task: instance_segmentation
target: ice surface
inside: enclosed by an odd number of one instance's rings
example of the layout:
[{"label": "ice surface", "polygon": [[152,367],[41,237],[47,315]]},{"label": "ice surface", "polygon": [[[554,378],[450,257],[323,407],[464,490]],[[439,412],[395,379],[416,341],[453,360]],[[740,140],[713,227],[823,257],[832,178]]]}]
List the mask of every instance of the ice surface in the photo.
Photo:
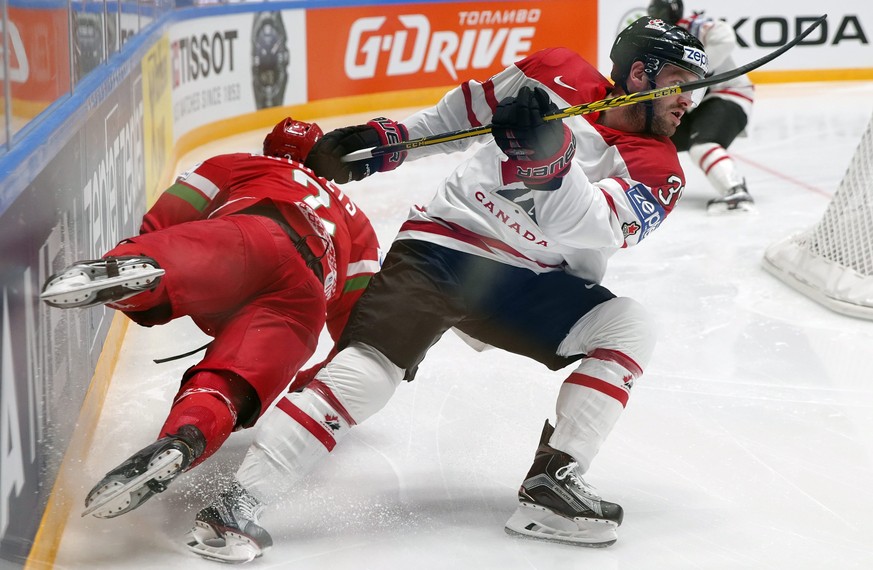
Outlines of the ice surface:
[{"label": "ice surface", "polygon": [[[667,223],[640,246],[614,256],[605,285],[650,306],[659,323],[660,339],[652,362],[587,477],[608,500],[623,504],[626,515],[615,546],[598,550],[548,544],[506,536],[502,525],[514,510],[516,490],[530,464],[543,420],[554,414],[554,401],[564,375],[525,359],[493,350],[477,354],[450,333],[431,350],[415,382],[401,386],[386,408],[354,431],[287,502],[271,507],[264,521],[278,544],[250,568],[406,570],[410,569],[768,569],[873,568],[873,362],[873,323],[831,313],[765,273],[759,262],[769,243],[816,223],[843,174],[873,110],[873,83],[761,85],[748,138],[738,139],[730,150],[741,164],[760,213],[720,217],[705,216],[705,202],[716,194],[683,154],[689,184],[683,201]],[[252,434],[241,431],[214,457],[141,508],[117,519],[80,518],[78,507],[71,512],[55,565],[59,569],[217,569],[183,549],[183,537],[196,513],[234,470]],[[187,320],[152,329],[130,327],[89,458],[84,458],[71,491],[78,501],[104,473],[156,437],[182,372],[198,357],[157,365],[152,360],[201,346],[206,338]],[[386,247],[413,203],[423,203],[457,157],[438,157],[410,163],[393,172],[346,188],[373,221]],[[190,162],[212,154],[258,149],[263,133],[257,131],[215,143],[190,155]],[[342,117],[320,121],[326,129],[355,121]],[[409,110],[385,110],[385,115],[403,119]]]}]

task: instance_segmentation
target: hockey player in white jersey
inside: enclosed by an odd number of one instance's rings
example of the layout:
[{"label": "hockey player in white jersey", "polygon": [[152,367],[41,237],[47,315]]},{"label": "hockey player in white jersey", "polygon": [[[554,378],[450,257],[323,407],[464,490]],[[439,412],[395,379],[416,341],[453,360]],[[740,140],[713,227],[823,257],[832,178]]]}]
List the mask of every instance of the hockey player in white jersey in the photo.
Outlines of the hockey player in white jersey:
[{"label": "hockey player in white jersey", "polygon": [[[746,129],[754,101],[754,86],[746,74],[704,90],[699,106],[690,112],[672,138],[679,151],[686,151],[720,195],[707,203],[707,211],[712,214],[731,212],[754,211],[754,202],[747,188],[746,182],[733,158],[727,153],[727,147]],[[687,30],[701,41],[707,54],[711,73],[716,74],[737,68],[732,55],[737,45],[736,33],[727,21],[706,17],[703,12],[695,12],[685,18],[683,0],[651,0],[647,10],[650,17],[659,18]]]},{"label": "hockey player in white jersey", "polygon": [[[509,534],[596,548],[613,544],[624,515],[621,505],[603,500],[582,478],[627,403],[633,386],[651,357],[656,338],[646,308],[630,298],[618,297],[600,284],[610,255],[639,243],[663,222],[681,197],[685,179],[670,137],[693,102],[685,93],[591,115],[544,122],[543,117],[559,108],[698,79],[706,74],[706,56],[699,41],[683,29],[647,17],[634,22],[618,36],[611,51],[613,85],[579,55],[558,47],[534,53],[484,82],[468,81],[448,93],[439,103],[406,119],[389,135],[371,123],[334,130],[314,149],[306,165],[321,175],[342,183],[401,165],[404,153],[355,162],[342,162],[347,153],[390,141],[491,124],[493,136],[441,182],[431,203],[413,207],[376,276],[360,300],[341,339],[340,352],[300,390],[286,395],[264,419],[233,484],[198,514],[187,547],[203,557],[228,562],[244,562],[259,556],[273,543],[258,519],[264,507],[284,495],[353,428],[383,407],[403,379],[412,380],[427,351],[450,327],[491,346],[535,359],[554,370],[568,369],[558,396],[554,426],[546,421],[531,467],[518,489],[518,508],[505,525]],[[417,155],[461,149],[473,142],[469,139],[428,147]]]}]

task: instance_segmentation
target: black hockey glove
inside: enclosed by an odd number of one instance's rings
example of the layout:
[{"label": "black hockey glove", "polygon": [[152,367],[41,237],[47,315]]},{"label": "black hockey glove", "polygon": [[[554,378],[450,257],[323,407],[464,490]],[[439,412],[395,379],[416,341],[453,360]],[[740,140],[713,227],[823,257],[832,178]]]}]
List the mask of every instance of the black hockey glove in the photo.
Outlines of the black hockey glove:
[{"label": "black hockey glove", "polygon": [[383,155],[353,162],[342,162],[341,157],[357,150],[401,142],[408,140],[408,133],[406,127],[389,119],[381,117],[371,120],[367,124],[341,128],[327,133],[315,144],[306,159],[305,165],[321,177],[340,183],[360,180],[376,172],[390,171],[398,167],[408,155],[406,151]]},{"label": "black hockey glove", "polygon": [[543,116],[559,112],[558,107],[540,87],[532,89],[526,86],[521,88],[516,96],[500,100],[492,118],[492,134],[497,144],[507,156],[515,178],[534,190],[555,190],[560,187],[561,179],[568,171],[575,151],[575,139],[561,119],[545,121]]}]

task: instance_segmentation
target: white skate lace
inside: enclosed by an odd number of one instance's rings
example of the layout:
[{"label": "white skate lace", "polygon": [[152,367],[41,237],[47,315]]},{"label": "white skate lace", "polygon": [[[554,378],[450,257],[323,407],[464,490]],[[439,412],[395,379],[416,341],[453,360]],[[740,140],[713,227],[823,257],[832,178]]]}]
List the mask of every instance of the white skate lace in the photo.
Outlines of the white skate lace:
[{"label": "white skate lace", "polygon": [[562,481],[569,477],[571,483],[587,496],[595,500],[600,501],[601,499],[597,493],[595,488],[582,479],[576,471],[578,464],[577,462],[571,462],[555,471],[555,476],[557,480]]}]

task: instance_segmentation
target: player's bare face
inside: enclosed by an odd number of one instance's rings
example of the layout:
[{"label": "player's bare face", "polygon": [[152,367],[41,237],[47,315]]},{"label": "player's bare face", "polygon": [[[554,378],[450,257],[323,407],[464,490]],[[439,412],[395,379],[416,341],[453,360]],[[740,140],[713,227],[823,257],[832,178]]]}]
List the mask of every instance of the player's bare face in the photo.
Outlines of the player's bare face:
[{"label": "player's bare face", "polygon": [[[690,92],[677,95],[655,99],[653,103],[653,113],[651,129],[652,134],[666,136],[672,136],[681,122],[683,115],[694,106]],[[667,64],[656,77],[656,88],[662,88],[688,82],[698,79],[696,75],[673,65]]]}]

